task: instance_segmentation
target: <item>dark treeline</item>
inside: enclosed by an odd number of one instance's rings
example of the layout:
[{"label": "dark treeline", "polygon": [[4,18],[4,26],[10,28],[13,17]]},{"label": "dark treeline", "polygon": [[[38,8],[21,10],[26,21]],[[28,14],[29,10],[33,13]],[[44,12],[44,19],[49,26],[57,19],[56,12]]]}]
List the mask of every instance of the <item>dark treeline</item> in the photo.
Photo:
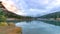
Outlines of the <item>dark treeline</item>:
[{"label": "dark treeline", "polygon": [[52,13],[45,15],[44,15],[40,17],[37,18],[60,18],[60,12],[54,12],[56,13]]},{"label": "dark treeline", "polygon": [[[30,20],[34,18],[30,16],[21,16],[13,13],[7,10],[1,3],[0,1],[0,19],[1,21],[5,21],[7,17],[8,18],[12,18],[21,19],[27,20],[25,19]],[[2,15],[2,16],[1,17],[1,15]],[[2,19],[2,17],[3,17],[3,18]]]}]

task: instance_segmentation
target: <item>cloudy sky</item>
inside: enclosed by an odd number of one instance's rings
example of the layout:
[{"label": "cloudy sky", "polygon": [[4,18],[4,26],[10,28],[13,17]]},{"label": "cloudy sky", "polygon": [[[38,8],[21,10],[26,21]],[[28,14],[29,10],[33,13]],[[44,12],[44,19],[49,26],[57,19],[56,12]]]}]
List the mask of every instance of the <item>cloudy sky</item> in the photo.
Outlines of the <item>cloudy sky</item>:
[{"label": "cloudy sky", "polygon": [[[44,15],[55,12],[60,11],[59,8],[60,10],[60,0],[9,0],[12,1],[17,8],[18,9],[23,11],[18,11],[21,12],[26,14],[26,16],[40,16]],[[18,12],[16,13],[20,14]]]}]

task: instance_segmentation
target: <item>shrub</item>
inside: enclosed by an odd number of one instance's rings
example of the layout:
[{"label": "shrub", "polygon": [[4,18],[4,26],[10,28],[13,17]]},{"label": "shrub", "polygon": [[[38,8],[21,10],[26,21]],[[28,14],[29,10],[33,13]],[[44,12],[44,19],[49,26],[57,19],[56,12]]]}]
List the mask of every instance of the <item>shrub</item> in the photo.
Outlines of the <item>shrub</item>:
[{"label": "shrub", "polygon": [[2,22],[6,21],[6,17],[5,14],[1,8],[0,11],[0,22]]},{"label": "shrub", "polygon": [[0,22],[0,26],[8,26],[7,22]]}]

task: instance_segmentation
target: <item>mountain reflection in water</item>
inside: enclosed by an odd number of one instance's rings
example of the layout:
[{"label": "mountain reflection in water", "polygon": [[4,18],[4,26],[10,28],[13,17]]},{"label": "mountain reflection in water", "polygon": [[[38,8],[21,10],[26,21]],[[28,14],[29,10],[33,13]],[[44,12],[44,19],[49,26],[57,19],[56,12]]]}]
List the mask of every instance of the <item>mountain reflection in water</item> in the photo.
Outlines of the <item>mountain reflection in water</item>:
[{"label": "mountain reflection in water", "polygon": [[33,21],[29,22],[23,21],[25,22],[20,22],[16,23],[17,28],[18,27],[22,27],[22,34],[60,34],[60,26],[53,25],[51,24],[45,23],[41,21]]}]

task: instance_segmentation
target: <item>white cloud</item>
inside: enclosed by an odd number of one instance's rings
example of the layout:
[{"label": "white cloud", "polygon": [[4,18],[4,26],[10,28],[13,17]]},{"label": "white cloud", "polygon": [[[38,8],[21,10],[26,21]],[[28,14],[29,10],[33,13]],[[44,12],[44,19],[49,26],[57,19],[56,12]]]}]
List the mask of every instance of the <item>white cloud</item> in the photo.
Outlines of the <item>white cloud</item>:
[{"label": "white cloud", "polygon": [[12,1],[14,4],[18,9],[19,11],[20,9],[23,10],[19,12],[24,12],[21,14],[25,13],[27,17],[28,16],[33,16],[31,15],[35,16],[39,15],[37,14],[42,15],[52,13],[58,11],[58,10],[60,6],[60,0],[9,0]]}]

